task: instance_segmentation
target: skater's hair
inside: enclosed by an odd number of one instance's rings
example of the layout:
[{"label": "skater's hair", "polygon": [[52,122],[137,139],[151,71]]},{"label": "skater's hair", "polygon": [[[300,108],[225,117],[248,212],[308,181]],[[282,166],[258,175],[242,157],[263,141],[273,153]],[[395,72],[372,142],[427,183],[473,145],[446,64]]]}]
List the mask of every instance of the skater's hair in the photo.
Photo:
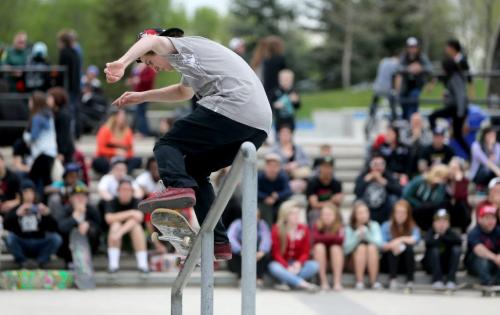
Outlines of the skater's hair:
[{"label": "skater's hair", "polygon": [[[364,207],[368,210],[368,214],[370,213],[369,208],[365,202],[361,200],[358,200],[354,202],[353,207],[350,218],[350,222],[349,223],[352,228],[355,229],[357,228],[357,219],[356,215],[359,209],[363,207]],[[367,224],[370,220],[370,218],[369,216]]]},{"label": "skater's hair", "polygon": [[290,200],[283,202],[279,209],[278,215],[278,219],[276,224],[278,228],[280,241],[280,251],[282,254],[285,252],[287,244],[287,237],[288,233],[287,228],[287,222],[289,213],[293,211],[298,211],[301,207],[300,203],[295,200]]},{"label": "skater's hair", "polygon": [[61,87],[51,87],[47,92],[48,94],[52,96],[54,100],[54,104],[57,109],[59,109],[66,106],[68,102],[68,95],[65,89]]},{"label": "skater's hair", "polygon": [[335,219],[334,217],[334,222],[329,226],[328,226],[321,220],[321,216],[316,222],[316,227],[318,231],[330,233],[334,234],[338,232],[342,227],[343,223],[342,218],[339,212],[338,207],[331,203],[327,203],[322,207],[321,212],[327,211],[331,211],[334,213]]},{"label": "skater's hair", "polygon": [[[415,225],[414,218],[413,220],[411,206],[406,200],[402,199],[395,203],[392,211],[390,219],[391,225],[390,229],[392,237],[395,238],[403,236],[408,236],[412,234],[412,231]],[[402,207],[406,209],[407,217],[404,223],[400,225],[396,222],[395,215],[397,207]]]}]

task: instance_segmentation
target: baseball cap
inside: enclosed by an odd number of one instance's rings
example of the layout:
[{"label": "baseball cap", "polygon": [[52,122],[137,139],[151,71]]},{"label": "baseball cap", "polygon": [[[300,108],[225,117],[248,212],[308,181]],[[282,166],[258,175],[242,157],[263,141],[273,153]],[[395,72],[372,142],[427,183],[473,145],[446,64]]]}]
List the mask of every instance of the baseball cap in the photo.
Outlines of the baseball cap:
[{"label": "baseball cap", "polygon": [[410,47],[418,46],[419,44],[418,40],[416,39],[418,38],[413,37],[409,37],[408,39],[407,37],[406,44],[409,48]]},{"label": "baseball cap", "polygon": [[230,40],[228,45],[231,50],[235,50],[236,49],[240,46],[244,44],[245,44],[245,42],[242,38],[236,37]]},{"label": "baseball cap", "polygon": [[488,189],[490,190],[498,184],[500,184],[500,177],[496,177],[492,179],[491,179],[488,185]]},{"label": "baseball cap", "polygon": [[[137,39],[138,40],[146,36],[156,35],[156,36],[177,37],[181,37],[184,35],[184,31],[182,29],[175,27],[166,29],[160,28],[149,28],[145,29],[138,34]],[[141,60],[139,58],[135,61],[138,63],[141,63]]]},{"label": "baseball cap", "polygon": [[65,177],[68,173],[73,172],[79,172],[80,170],[80,166],[78,164],[74,163],[69,163],[65,165],[64,174],[63,172],[63,177]]},{"label": "baseball cap", "polygon": [[318,159],[318,164],[316,165],[326,164],[330,164],[328,165],[334,166],[334,158],[331,156],[325,156]]},{"label": "baseball cap", "polygon": [[496,216],[497,212],[497,211],[496,207],[488,204],[485,204],[479,209],[478,214],[479,217],[483,217],[487,215],[492,215]]},{"label": "baseball cap", "polygon": [[281,159],[279,155],[275,153],[269,153],[265,156],[265,160],[266,162],[270,161],[274,161],[281,162]]},{"label": "baseball cap", "polygon": [[444,219],[450,220],[449,219],[449,215],[446,209],[440,209],[438,210],[437,210],[433,217],[433,220]]},{"label": "baseball cap", "polygon": [[83,194],[88,194],[89,192],[89,191],[86,185],[82,183],[78,183],[73,189],[70,194],[71,195],[82,193]]},{"label": "baseball cap", "polygon": [[99,70],[97,66],[95,65],[90,65],[89,67],[88,65],[87,72],[97,75],[99,72]]},{"label": "baseball cap", "polygon": [[35,185],[33,181],[29,179],[26,179],[22,181],[20,185],[21,191],[28,189],[35,189]]},{"label": "baseball cap", "polygon": [[442,127],[435,127],[433,131],[433,135],[437,135],[444,136],[446,133],[446,129]]}]

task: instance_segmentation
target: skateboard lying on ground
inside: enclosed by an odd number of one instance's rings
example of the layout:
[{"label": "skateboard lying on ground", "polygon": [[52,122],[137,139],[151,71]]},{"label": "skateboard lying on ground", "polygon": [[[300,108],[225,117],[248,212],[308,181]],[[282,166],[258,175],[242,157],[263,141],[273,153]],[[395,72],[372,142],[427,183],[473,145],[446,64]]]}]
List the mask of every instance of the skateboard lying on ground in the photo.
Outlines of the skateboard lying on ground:
[{"label": "skateboard lying on ground", "polygon": [[86,235],[82,235],[76,228],[71,231],[70,235],[69,246],[71,250],[73,260],[74,268],[74,278],[76,286],[80,289],[93,289],[96,287],[94,275],[94,270],[93,266],[91,253],[89,244]]},{"label": "skateboard lying on ground", "polygon": [[405,288],[403,289],[405,293],[424,292],[441,293],[450,295],[459,290],[464,289],[469,285],[466,283],[461,283],[456,285],[455,289],[450,289],[445,287],[439,290],[432,287],[432,285],[428,284],[415,284],[410,288]]},{"label": "skateboard lying on ground", "polygon": [[189,252],[197,234],[196,232],[188,222],[185,217],[175,210],[159,208],[153,211],[151,215],[151,222],[161,233],[153,232],[150,238],[154,241],[158,240],[169,242],[175,249],[177,254],[184,257],[188,256]]},{"label": "skateboard lying on ground", "polygon": [[485,297],[492,297],[496,296],[500,294],[500,287],[499,285],[495,286],[486,286],[478,284],[476,284],[472,287],[475,289],[481,291],[482,296]]}]

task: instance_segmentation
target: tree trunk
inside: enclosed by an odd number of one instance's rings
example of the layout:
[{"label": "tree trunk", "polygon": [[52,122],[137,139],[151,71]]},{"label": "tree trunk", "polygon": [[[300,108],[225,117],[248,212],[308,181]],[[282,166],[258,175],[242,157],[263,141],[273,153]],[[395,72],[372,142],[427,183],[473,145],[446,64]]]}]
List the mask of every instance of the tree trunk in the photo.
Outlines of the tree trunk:
[{"label": "tree trunk", "polygon": [[352,1],[347,1],[346,5],[345,20],[344,41],[343,45],[342,66],[342,87],[345,89],[350,87],[351,81],[351,67],[352,55],[353,33],[353,6]]}]

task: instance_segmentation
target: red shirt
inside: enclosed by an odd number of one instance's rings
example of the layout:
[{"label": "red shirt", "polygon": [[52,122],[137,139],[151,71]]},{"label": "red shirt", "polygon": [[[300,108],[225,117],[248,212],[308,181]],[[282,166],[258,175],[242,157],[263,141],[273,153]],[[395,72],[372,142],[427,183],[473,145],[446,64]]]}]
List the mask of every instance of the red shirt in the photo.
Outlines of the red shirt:
[{"label": "red shirt", "polygon": [[139,80],[139,82],[135,85],[134,90],[137,92],[147,91],[153,89],[154,85],[154,78],[155,80],[156,73],[151,67],[147,66],[138,74]]},{"label": "red shirt", "polygon": [[288,267],[288,262],[292,260],[299,261],[302,265],[309,259],[310,247],[310,237],[309,230],[306,225],[299,224],[297,228],[291,237],[289,233],[287,236],[287,243],[286,248],[284,253],[281,253],[280,237],[280,233],[278,225],[274,225],[272,229],[272,248],[271,252],[273,260],[277,261],[285,267]]},{"label": "red shirt", "polygon": [[343,245],[344,237],[344,230],[345,229],[341,228],[335,233],[325,232],[318,230],[318,229],[315,223],[312,228],[312,234],[313,242],[314,244],[321,243],[328,247],[332,246],[333,245],[337,245],[341,246]]}]

